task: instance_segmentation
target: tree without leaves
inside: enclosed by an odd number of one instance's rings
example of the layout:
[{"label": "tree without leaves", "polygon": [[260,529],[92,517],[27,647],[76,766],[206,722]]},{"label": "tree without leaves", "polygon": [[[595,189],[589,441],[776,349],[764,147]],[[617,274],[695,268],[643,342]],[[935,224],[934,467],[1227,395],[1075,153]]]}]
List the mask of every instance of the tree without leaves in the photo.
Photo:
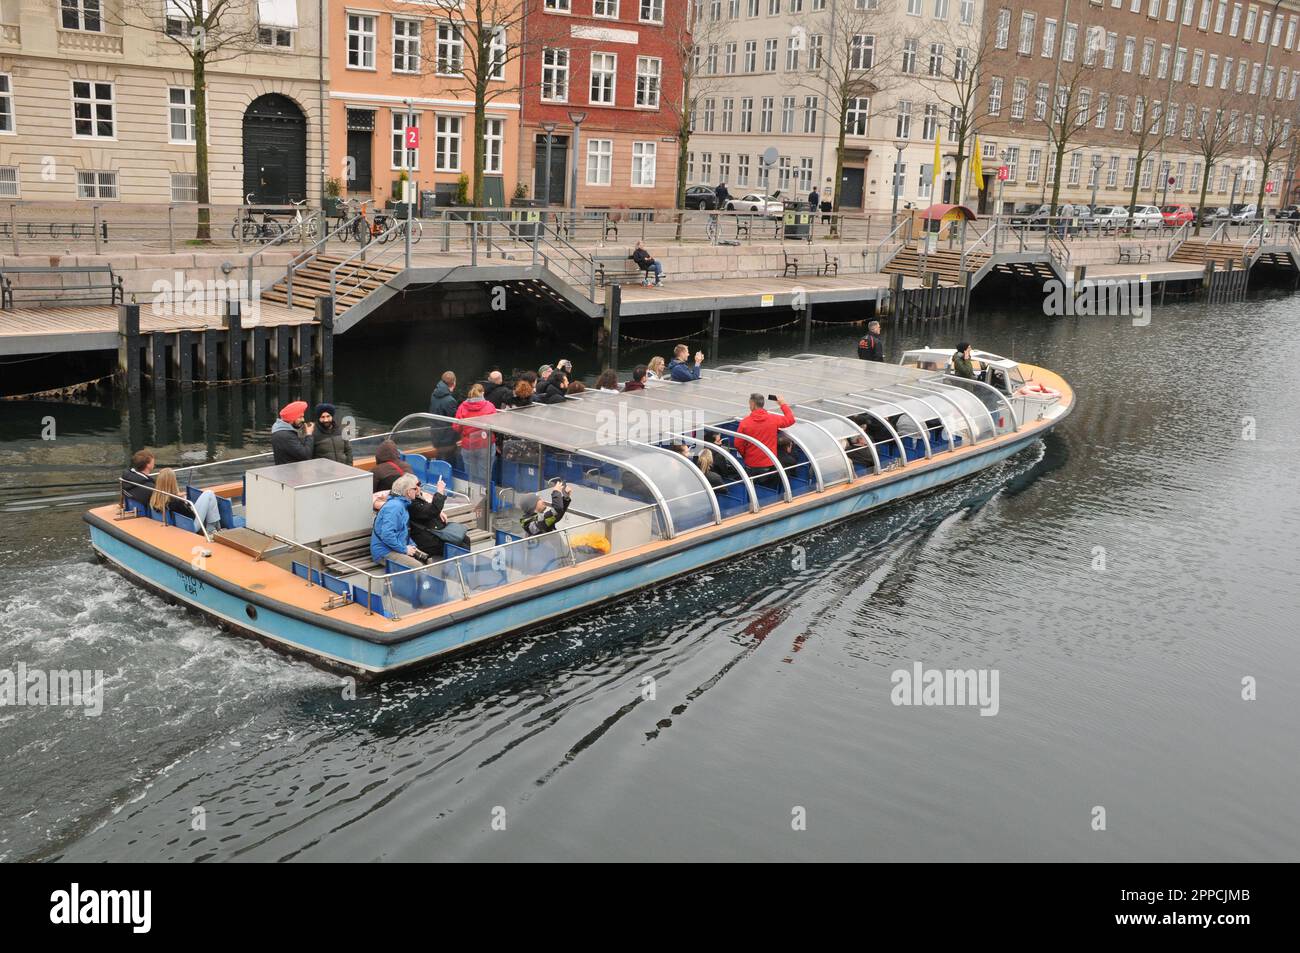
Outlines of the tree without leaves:
[{"label": "tree without leaves", "polygon": [[[944,69],[939,77],[926,77],[925,85],[949,114],[948,133],[950,144],[956,145],[952,203],[961,204],[962,178],[968,156],[967,149],[973,147],[975,137],[988,123],[989,117],[983,108],[988,102],[981,95],[985,68],[991,49],[989,38],[975,25],[965,26],[945,21],[938,35],[943,41],[945,53]],[[977,191],[983,191],[981,183],[976,186]]]},{"label": "tree without leaves", "polygon": [[1256,205],[1259,218],[1263,217],[1267,194],[1265,190],[1272,167],[1279,161],[1291,135],[1293,109],[1288,104],[1269,97],[1265,100],[1269,107],[1267,111],[1255,115],[1254,128],[1250,134],[1250,150],[1262,165],[1259,181],[1259,189]]},{"label": "tree without leaves", "polygon": [[695,3],[695,23],[688,22],[684,13],[675,4],[665,11],[665,37],[673,54],[672,59],[680,62],[683,75],[682,84],[675,95],[663,95],[660,102],[673,117],[678,143],[675,204],[677,208],[684,208],[687,173],[688,150],[696,115],[702,100],[730,88],[730,81],[724,76],[709,70],[711,46],[715,65],[721,43],[728,35],[724,21],[708,17],[708,4]]},{"label": "tree without leaves", "polygon": [[[1053,212],[1058,208],[1062,173],[1066,156],[1081,147],[1070,145],[1094,120],[1094,83],[1099,47],[1096,39],[1099,28],[1095,25],[1079,24],[1070,61],[1065,61],[1066,37],[1060,35],[1055,89],[1049,88],[1049,100],[1045,120],[1048,147],[1056,154],[1050,207]],[[1099,29],[1103,40],[1105,30]]]},{"label": "tree without leaves", "polygon": [[194,104],[195,162],[198,210],[196,239],[210,239],[210,181],[208,135],[208,71],[214,64],[248,54],[257,47],[257,21],[256,0],[124,0],[114,15],[110,4],[105,16],[125,29],[145,29],[187,55],[190,63]]},{"label": "tree without leaves", "polygon": [[1227,158],[1234,149],[1233,136],[1234,122],[1227,108],[1220,106],[1214,108],[1202,107],[1197,118],[1194,135],[1196,153],[1201,159],[1203,164],[1198,206],[1194,226],[1194,234],[1199,236],[1208,192],[1214,165]]}]

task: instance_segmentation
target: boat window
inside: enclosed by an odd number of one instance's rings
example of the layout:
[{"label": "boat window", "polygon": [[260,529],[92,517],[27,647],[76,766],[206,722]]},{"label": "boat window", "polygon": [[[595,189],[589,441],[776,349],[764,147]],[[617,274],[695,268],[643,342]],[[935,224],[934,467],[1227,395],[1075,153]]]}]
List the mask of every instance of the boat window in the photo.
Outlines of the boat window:
[{"label": "boat window", "polygon": [[670,514],[675,532],[679,533],[714,522],[714,497],[694,463],[686,457],[649,447],[616,444],[601,448],[601,453],[626,467],[642,473],[654,484]]},{"label": "boat window", "polygon": [[781,431],[803,448],[810,458],[814,461],[821,475],[823,485],[826,489],[835,484],[847,482],[855,476],[850,471],[839,441],[822,427],[822,421],[812,422],[801,420]]}]

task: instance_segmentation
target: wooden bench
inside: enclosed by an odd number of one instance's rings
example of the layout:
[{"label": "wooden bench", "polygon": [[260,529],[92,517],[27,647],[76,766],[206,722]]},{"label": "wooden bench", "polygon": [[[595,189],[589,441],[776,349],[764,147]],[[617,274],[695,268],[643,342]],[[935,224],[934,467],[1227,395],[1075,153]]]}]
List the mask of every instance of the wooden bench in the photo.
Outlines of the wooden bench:
[{"label": "wooden bench", "polygon": [[642,281],[646,272],[642,271],[628,255],[593,255],[592,259],[596,272],[597,286],[603,288],[608,283],[621,283],[634,280]]},{"label": "wooden bench", "polygon": [[1133,245],[1119,245],[1117,263],[1139,263],[1151,260],[1151,251],[1147,246]]},{"label": "wooden bench", "polygon": [[791,254],[783,248],[784,266],[783,277],[789,277],[793,271],[794,277],[798,277],[799,265],[799,257]]},{"label": "wooden bench", "polygon": [[[16,293],[25,303],[52,304],[115,305],[124,301],[123,278],[113,272],[111,265],[93,266],[45,267],[33,266],[7,266],[0,270],[0,308],[13,309]],[[85,277],[85,285],[64,283],[61,279],[68,276]],[[13,278],[25,275],[34,276],[37,283],[20,282],[15,285]]]}]

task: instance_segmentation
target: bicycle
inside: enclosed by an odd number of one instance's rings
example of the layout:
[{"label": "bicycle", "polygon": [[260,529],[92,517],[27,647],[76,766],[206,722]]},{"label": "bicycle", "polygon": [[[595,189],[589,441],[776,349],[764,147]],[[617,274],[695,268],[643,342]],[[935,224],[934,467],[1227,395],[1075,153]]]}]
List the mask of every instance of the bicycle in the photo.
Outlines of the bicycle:
[{"label": "bicycle", "polygon": [[[389,215],[386,219],[386,223],[394,223],[386,226],[387,230],[380,241],[385,242],[391,240],[404,241],[407,227],[407,219],[394,219]],[[410,222],[412,244],[417,244],[422,236],[422,224],[418,218],[412,218]]]},{"label": "bicycle", "polygon": [[317,216],[304,214],[308,202],[305,198],[299,201],[290,201],[295,210],[293,219],[288,227],[289,231],[296,235],[300,234],[310,241],[319,237],[320,227],[320,221]]},{"label": "bicycle", "polygon": [[[249,209],[245,217],[236,221],[231,230],[232,238],[250,243],[259,241],[266,242],[279,238],[284,232],[284,226],[273,218],[267,211],[262,210],[260,221],[255,219],[253,210]],[[252,206],[254,202],[253,193],[248,193],[246,197],[246,206]]]}]

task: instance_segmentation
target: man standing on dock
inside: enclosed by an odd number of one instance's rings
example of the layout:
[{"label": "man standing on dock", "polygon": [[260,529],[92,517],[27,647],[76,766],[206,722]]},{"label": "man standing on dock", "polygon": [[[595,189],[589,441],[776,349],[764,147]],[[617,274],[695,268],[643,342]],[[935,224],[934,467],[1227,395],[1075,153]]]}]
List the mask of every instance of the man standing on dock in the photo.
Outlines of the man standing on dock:
[{"label": "man standing on dock", "polygon": [[883,348],[883,342],[880,336],[881,328],[878,321],[873,320],[868,323],[867,332],[858,343],[858,357],[862,359],[883,362],[885,358]]},{"label": "man standing on dock", "polygon": [[[752,393],[749,398],[750,414],[741,421],[736,429],[738,433],[751,438],[766,447],[774,458],[777,454],[778,431],[794,424],[796,420],[792,410],[781,395],[773,395],[781,410],[781,415],[770,413],[764,409],[765,397],[760,393]],[[773,472],[772,460],[750,441],[737,441],[737,446],[741,448],[742,460],[749,474],[756,477]]]}]

